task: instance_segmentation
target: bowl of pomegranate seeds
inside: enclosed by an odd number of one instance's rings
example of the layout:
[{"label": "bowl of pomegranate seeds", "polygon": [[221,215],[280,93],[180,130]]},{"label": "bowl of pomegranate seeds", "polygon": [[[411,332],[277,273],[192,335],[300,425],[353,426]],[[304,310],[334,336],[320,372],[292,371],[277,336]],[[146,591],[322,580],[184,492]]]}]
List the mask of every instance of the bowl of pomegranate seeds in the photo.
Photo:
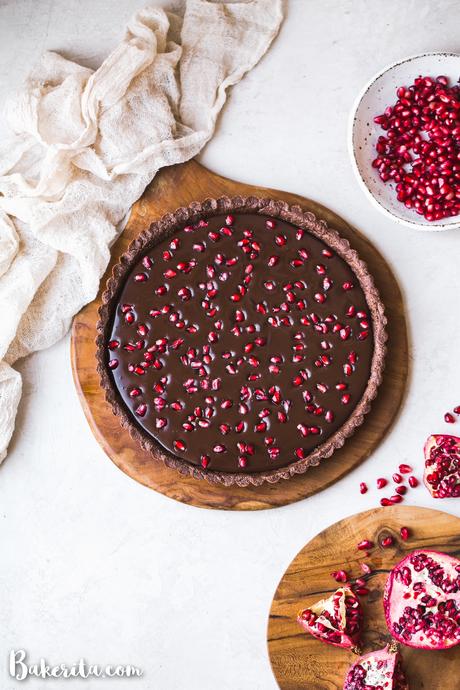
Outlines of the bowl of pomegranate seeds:
[{"label": "bowl of pomegranate seeds", "polygon": [[384,213],[399,223],[418,230],[440,230],[460,228],[460,55],[452,53],[428,53],[401,60],[388,66],[371,79],[359,96],[351,113],[349,132],[349,147],[352,164],[360,184],[373,203]]}]

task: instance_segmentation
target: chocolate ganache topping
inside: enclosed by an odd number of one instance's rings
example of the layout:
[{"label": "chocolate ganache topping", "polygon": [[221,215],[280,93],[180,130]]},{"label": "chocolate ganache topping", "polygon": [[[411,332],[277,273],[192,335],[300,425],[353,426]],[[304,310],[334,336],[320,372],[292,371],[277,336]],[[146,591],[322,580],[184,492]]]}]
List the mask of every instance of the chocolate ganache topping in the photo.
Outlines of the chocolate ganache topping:
[{"label": "chocolate ganache topping", "polygon": [[357,275],[337,251],[309,231],[277,217],[238,211],[198,217],[136,252],[111,302],[102,347],[106,376],[117,393],[131,423],[170,454],[204,473],[261,473],[282,468],[305,459],[341,429],[362,399],[371,378],[375,342],[373,321],[369,305]]}]

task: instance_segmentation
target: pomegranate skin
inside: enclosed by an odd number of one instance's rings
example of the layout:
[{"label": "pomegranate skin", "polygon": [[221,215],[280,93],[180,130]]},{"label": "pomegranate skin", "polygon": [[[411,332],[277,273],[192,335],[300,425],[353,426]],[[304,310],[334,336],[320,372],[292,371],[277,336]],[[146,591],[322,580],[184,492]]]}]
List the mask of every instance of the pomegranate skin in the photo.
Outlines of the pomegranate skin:
[{"label": "pomegranate skin", "polygon": [[424,483],[431,495],[435,498],[443,498],[460,497],[460,438],[455,436],[438,434],[436,435],[431,435],[427,440],[424,447],[425,467],[424,472]]},{"label": "pomegranate skin", "polygon": [[346,648],[359,653],[358,649],[363,615],[360,601],[348,586],[338,588],[329,598],[319,601],[299,613],[297,619],[300,626],[318,640],[337,647]]},{"label": "pomegranate skin", "polygon": [[434,650],[448,649],[460,643],[460,560],[440,552],[425,550],[416,550],[409,554],[393,568],[389,575],[384,592],[383,603],[387,626],[393,637],[404,645],[415,648]]},{"label": "pomegranate skin", "polygon": [[409,686],[406,679],[402,666],[401,656],[398,652],[398,647],[394,642],[383,649],[369,653],[363,656],[350,667],[344,683],[343,690],[364,690],[368,688],[385,688],[385,690],[409,690]]}]

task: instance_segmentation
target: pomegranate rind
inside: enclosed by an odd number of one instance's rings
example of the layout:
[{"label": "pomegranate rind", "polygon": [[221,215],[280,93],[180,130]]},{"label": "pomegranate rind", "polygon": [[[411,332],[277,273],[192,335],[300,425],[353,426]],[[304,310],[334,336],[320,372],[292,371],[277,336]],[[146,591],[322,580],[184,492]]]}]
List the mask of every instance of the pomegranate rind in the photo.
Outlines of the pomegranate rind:
[{"label": "pomegranate rind", "polygon": [[[460,438],[455,436],[442,434],[436,434],[430,436],[427,440],[424,447],[425,466],[424,473],[424,483],[431,495],[435,498],[445,498],[460,497]],[[433,475],[439,474],[440,470],[443,477],[443,481],[433,481]],[[437,455],[432,456],[432,450],[438,450]],[[450,457],[451,461],[448,467],[445,463]],[[443,468],[440,467],[440,463],[444,464]]]},{"label": "pomegranate rind", "polygon": [[383,649],[363,655],[350,668],[345,679],[343,690],[363,690],[368,688],[379,687],[389,690],[410,690],[402,668],[402,659],[397,649],[393,649],[391,644]]},{"label": "pomegranate rind", "polygon": [[[448,649],[460,643],[460,583],[460,560],[440,552],[425,550],[416,550],[409,554],[393,568],[387,580],[383,598],[383,603],[387,626],[394,639],[409,647],[433,650]],[[425,566],[416,570],[413,565],[418,561],[422,562],[427,559],[430,567],[439,574],[439,568],[442,568],[443,577],[441,583],[450,591],[446,592],[438,583],[433,582]],[[430,605],[421,600],[428,595],[436,604]],[[407,627],[408,618],[414,627],[412,635]],[[446,602],[455,602],[448,605],[453,608],[451,613],[445,610]],[[419,613],[416,608],[421,605],[425,608],[425,613]],[[407,571],[411,577],[408,583]],[[437,627],[431,624],[436,621]],[[422,621],[425,625],[420,627]],[[438,608],[442,605],[441,612]],[[406,582],[402,581],[406,576]]]},{"label": "pomegranate rind", "polygon": [[[361,629],[362,611],[359,600],[349,587],[340,587],[329,597],[321,600],[298,613],[297,621],[303,629],[317,639],[327,644],[338,647],[350,649],[357,651]],[[356,629],[351,632],[346,630],[349,624],[347,617],[346,600],[349,596],[356,602],[354,609],[356,620]],[[317,617],[311,625],[303,616],[309,611]],[[336,641],[327,638],[331,633],[336,637],[340,638]],[[333,614],[336,623],[331,622],[329,614]],[[324,628],[324,630],[318,629],[318,624]]]}]

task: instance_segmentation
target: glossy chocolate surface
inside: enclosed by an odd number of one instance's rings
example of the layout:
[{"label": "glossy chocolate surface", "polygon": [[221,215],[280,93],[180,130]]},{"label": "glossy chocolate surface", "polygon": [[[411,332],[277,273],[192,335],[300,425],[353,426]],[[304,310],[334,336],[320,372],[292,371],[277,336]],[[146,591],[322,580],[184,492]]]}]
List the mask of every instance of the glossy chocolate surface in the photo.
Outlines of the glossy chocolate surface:
[{"label": "glossy chocolate surface", "polygon": [[173,454],[190,463],[225,473],[258,472],[285,466],[306,455],[336,432],[346,422],[367,387],[374,346],[369,308],[359,282],[348,264],[313,235],[281,220],[255,214],[218,215],[182,229],[140,255],[122,286],[107,345],[107,362],[114,385],[136,424]]}]

